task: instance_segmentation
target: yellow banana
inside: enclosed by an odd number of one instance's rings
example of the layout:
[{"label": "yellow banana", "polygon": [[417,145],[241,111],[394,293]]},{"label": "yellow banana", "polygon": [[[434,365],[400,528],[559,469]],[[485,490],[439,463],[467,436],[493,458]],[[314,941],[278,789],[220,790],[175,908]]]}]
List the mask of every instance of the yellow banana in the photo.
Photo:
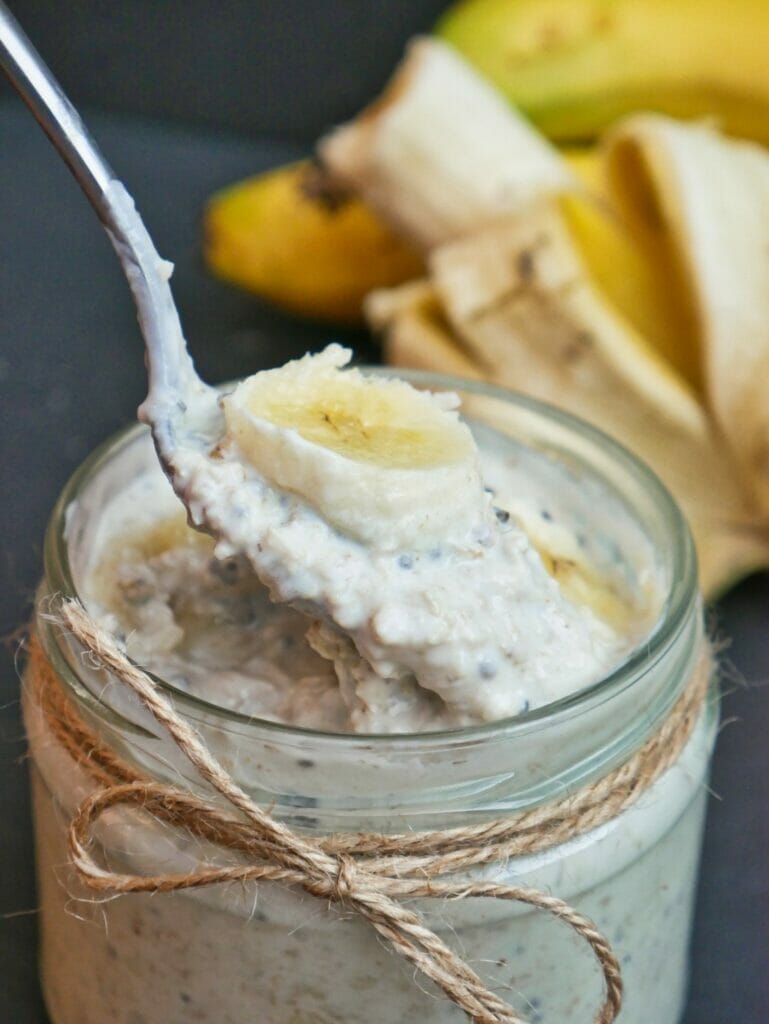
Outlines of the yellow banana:
[{"label": "yellow banana", "polygon": [[345,324],[355,324],[362,320],[361,304],[364,296],[373,288],[394,285],[420,274],[424,265],[413,249],[387,228],[358,200],[331,204],[309,196],[303,187],[310,164],[298,163],[239,182],[213,197],[206,208],[204,252],[209,267],[225,280],[250,290],[287,311],[309,318]]},{"label": "yellow banana", "polygon": [[654,110],[685,118],[711,116],[728,132],[769,143],[769,12],[765,0],[627,0],[464,0],[448,10],[436,27],[437,34],[457,48],[548,136],[556,140],[591,139],[622,115],[639,110]]}]

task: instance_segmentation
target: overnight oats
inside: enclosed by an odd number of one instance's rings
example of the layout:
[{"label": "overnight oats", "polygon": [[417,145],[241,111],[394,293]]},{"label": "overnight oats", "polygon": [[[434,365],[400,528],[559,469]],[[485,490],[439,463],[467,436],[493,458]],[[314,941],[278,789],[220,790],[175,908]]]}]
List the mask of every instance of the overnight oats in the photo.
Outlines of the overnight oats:
[{"label": "overnight oats", "polygon": [[[41,907],[43,985],[53,1024],[246,1024],[383,1024],[461,1021],[466,1015],[346,907],[273,882],[214,885],[106,899],[87,893],[68,864],[66,826],[94,785],[93,772],[54,736],[32,678],[37,664],[94,737],[142,777],[201,792],[201,781],[176,745],[127,689],[78,648],[55,621],[61,597],[79,597],[89,613],[155,681],[237,783],[276,819],[308,838],[370,832],[387,837],[502,822],[602,784],[651,744],[707,664],[692,542],[672,500],[649,472],[604,436],[560,413],[500,390],[417,374],[405,375],[427,393],[385,376],[342,370],[345,354],[334,345],[321,355],[245,381],[223,402],[228,435],[204,472],[189,472],[183,494],[191,522],[223,523],[216,540],[191,528],[144,429],[132,429],[94,455],[69,483],[50,522],[25,711],[31,746]],[[522,886],[559,898],[590,918],[610,942],[624,976],[623,1024],[676,1024],[684,1002],[690,924],[716,710],[706,698],[671,764],[594,826],[531,844],[530,851],[463,866],[460,880]],[[540,908],[502,899],[466,898],[404,900],[523,1020],[564,1024],[593,1021],[602,997],[602,974],[583,938]],[[244,857],[133,809],[113,808],[97,824],[100,863],[111,872],[151,875],[192,872],[202,863],[242,864]],[[354,412],[357,402],[371,412],[364,430]]]}]

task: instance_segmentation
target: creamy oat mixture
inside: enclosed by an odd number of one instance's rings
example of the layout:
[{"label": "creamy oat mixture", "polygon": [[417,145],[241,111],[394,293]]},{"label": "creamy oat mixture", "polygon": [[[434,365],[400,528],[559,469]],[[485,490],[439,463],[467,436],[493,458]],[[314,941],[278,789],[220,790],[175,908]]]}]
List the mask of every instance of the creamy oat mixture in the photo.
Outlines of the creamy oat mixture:
[{"label": "creamy oat mixture", "polygon": [[[382,551],[343,534],[297,498],[257,484],[261,515],[272,517],[270,547],[280,547],[280,603],[273,603],[245,554],[229,554],[205,535],[187,527],[177,499],[159,472],[144,473],[106,507],[95,544],[98,553],[84,588],[88,603],[125,642],[131,657],[168,681],[211,702],[252,715],[325,731],[410,732],[467,725],[522,713],[582,687],[618,662],[652,623],[654,600],[592,563],[585,541],[564,526],[555,494],[521,493],[526,467],[491,450],[481,451],[481,522],[466,535],[432,540],[429,547]],[[304,610],[308,592],[314,596],[307,615]]]},{"label": "creamy oat mixture", "polygon": [[[210,391],[194,381],[183,393],[181,418],[172,424],[165,461],[192,522],[216,536],[215,556],[239,576],[249,565],[278,603],[290,605],[306,617],[306,643],[334,669],[343,711],[322,704],[337,726],[360,732],[412,732],[464,726],[502,719],[557,700],[600,678],[642,634],[617,629],[589,607],[569,600],[508,506],[525,491],[496,494],[486,485],[472,433],[457,415],[458,397],[419,391],[402,381],[365,378],[359,371],[342,369],[352,353],[332,344],[320,353],[250,377],[223,399],[217,413]],[[158,656],[156,622],[183,627],[173,613],[180,600],[166,589],[152,565],[143,563],[134,572],[147,578],[132,585],[130,565],[115,570],[132,586],[157,589],[150,611],[144,616],[118,601],[116,625],[126,634],[148,620],[154,629],[151,658]],[[313,702],[299,698],[294,715],[284,692],[267,708],[256,691],[250,705],[254,714],[269,713],[293,724],[314,724],[301,712]],[[195,572],[167,557],[161,571],[186,574],[186,590]],[[204,594],[212,576],[219,591],[217,572],[199,576],[195,588]],[[647,607],[636,618],[644,630],[650,625]],[[310,678],[326,671],[315,662]],[[173,642],[160,642],[163,652],[173,649]]]}]

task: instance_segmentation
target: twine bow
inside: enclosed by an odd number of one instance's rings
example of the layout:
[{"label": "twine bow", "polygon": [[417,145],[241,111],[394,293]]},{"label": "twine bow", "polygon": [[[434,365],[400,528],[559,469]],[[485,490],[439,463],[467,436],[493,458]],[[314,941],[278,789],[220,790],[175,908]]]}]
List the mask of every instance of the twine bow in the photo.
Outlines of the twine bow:
[{"label": "twine bow", "polygon": [[[145,674],[124,655],[111,635],[99,627],[76,601],[63,604],[60,619],[97,662],[127,685],[170,735],[207,783],[230,805],[228,809],[173,786],[149,781],[120,759],[89,730],[66,697],[38,644],[33,647],[31,666],[42,710],[56,738],[101,787],[83,801],[69,826],[69,855],[80,880],[91,890],[103,893],[167,892],[237,881],[271,881],[298,888],[359,914],[398,953],[430,979],[477,1024],[526,1024],[513,1008],[489,989],[485,982],[425,924],[421,916],[403,905],[401,899],[482,897],[516,901],[546,911],[568,925],[587,942],[602,969],[605,990],[595,1024],[612,1024],[623,1002],[620,967],[610,945],[592,922],[560,899],[534,889],[453,877],[459,872],[551,846],[593,828],[622,812],[676,760],[697,720],[708,685],[711,664],[707,655],[661,729],[627,762],[598,781],[563,799],[518,815],[470,827],[408,834],[340,833],[314,838],[296,833],[256,805],[220,765],[195,732]],[[216,846],[240,854],[244,863],[225,867],[203,861],[193,872],[153,875],[120,874],[99,864],[94,855],[93,828],[106,809],[130,805]]]}]

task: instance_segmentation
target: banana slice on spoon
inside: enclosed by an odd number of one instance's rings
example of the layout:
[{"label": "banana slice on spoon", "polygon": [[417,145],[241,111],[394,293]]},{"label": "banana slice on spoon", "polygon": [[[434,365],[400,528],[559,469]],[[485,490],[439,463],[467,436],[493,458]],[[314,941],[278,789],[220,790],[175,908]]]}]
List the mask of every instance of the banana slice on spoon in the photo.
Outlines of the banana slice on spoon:
[{"label": "banana slice on spoon", "polygon": [[484,518],[483,490],[472,435],[453,410],[457,404],[455,395],[430,396],[394,379],[372,382],[356,370],[339,373],[351,354],[334,344],[319,355],[250,377],[222,401],[228,431],[253,466],[275,487],[291,492],[313,505],[324,519],[344,533],[382,549],[425,547],[452,533],[465,533]]}]

